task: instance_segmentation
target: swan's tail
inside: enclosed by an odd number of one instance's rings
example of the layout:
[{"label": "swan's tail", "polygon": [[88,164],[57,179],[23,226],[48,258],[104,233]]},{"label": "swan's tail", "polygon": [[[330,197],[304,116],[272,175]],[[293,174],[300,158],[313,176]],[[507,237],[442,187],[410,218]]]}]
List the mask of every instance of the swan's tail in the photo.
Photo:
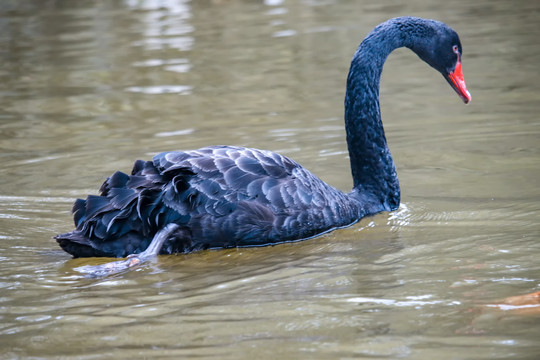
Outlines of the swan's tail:
[{"label": "swan's tail", "polygon": [[[194,174],[187,169],[178,169],[173,173],[160,173],[152,162],[139,160],[135,163],[131,176],[121,172],[116,172],[103,183],[100,190],[100,195],[90,195],[85,199],[76,199],[72,211],[74,215],[75,230],[55,237],[62,249],[76,257],[91,257],[95,256],[122,257],[144,251],[150,243],[156,232],[168,224],[173,223],[181,224],[186,222],[189,217],[188,212],[183,206],[188,208],[189,204],[181,201],[190,194],[188,180]],[[171,202],[177,204],[174,209],[170,206]],[[182,249],[170,249],[171,252],[177,252]]]}]

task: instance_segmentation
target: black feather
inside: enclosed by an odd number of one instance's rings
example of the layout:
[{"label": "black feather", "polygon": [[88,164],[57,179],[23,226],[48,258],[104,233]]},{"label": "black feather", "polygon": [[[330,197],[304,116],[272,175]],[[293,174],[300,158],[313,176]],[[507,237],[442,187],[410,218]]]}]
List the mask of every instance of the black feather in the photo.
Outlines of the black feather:
[{"label": "black feather", "polygon": [[86,205],[85,203],[86,211],[86,219],[90,219],[99,213],[107,209],[113,209],[108,198],[104,196],[89,195],[86,200]]},{"label": "black feather", "polygon": [[74,219],[75,227],[77,227],[77,229],[86,218],[86,201],[82,199],[77,199],[74,204],[72,210],[73,216],[74,214]]},{"label": "black feather", "polygon": [[109,192],[109,199],[111,205],[116,209],[121,209],[126,207],[138,197],[138,193],[134,189],[124,188],[112,188]]}]

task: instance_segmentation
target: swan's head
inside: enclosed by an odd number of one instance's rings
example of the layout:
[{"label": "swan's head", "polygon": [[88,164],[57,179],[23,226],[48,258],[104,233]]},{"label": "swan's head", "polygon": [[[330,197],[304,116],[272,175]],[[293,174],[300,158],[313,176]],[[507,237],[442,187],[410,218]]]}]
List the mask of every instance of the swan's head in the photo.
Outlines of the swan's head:
[{"label": "swan's head", "polygon": [[424,20],[424,24],[425,28],[421,31],[417,31],[412,40],[410,47],[419,57],[441,73],[451,86],[466,104],[471,101],[471,95],[467,89],[463,75],[461,59],[462,53],[462,47],[459,37],[455,31],[445,24],[441,22],[432,20]]}]

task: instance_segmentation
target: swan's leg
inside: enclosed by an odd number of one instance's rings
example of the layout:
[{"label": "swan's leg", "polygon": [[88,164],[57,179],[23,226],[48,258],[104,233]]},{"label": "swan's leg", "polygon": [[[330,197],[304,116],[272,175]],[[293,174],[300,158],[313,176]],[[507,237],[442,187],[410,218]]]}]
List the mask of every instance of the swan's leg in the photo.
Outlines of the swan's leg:
[{"label": "swan's leg", "polygon": [[165,241],[168,239],[169,235],[179,227],[177,224],[171,223],[156,233],[152,241],[149,245],[146,250],[138,254],[133,254],[128,256],[128,260],[136,264],[137,260],[139,263],[150,259],[158,255]]},{"label": "swan's leg", "polygon": [[138,265],[158,255],[164,243],[169,237],[170,234],[176,230],[180,226],[171,223],[156,233],[152,241],[145,251],[138,254],[129,255],[126,260],[112,262],[100,265],[93,266],[89,265],[75,268],[74,270],[84,273],[92,277],[99,277],[114,274]]}]

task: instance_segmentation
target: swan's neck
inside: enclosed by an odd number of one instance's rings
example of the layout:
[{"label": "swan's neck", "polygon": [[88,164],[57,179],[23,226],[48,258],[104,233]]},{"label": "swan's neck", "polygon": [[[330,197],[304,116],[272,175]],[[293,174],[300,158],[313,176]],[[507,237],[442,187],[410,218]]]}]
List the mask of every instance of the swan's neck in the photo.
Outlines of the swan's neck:
[{"label": "swan's neck", "polygon": [[381,119],[379,100],[379,83],[384,63],[390,52],[397,48],[405,45],[401,31],[393,24],[387,22],[374,29],[362,43],[353,57],[347,83],[347,90],[345,100],[345,122],[348,147],[354,184],[353,193],[358,196],[369,197],[375,202],[374,206],[382,206],[379,210],[394,210],[399,206],[400,198],[400,188],[393,160],[387,144]]}]

